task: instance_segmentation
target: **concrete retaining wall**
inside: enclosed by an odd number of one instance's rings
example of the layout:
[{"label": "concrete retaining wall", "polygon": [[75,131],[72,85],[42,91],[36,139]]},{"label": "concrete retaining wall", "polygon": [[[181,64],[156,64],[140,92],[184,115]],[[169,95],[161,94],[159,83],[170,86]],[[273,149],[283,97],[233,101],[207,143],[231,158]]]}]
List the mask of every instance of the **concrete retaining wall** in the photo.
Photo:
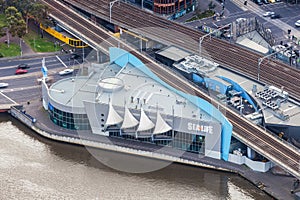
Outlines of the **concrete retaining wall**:
[{"label": "concrete retaining wall", "polygon": [[262,172],[266,172],[273,166],[272,162],[266,162],[254,161],[250,159],[245,156],[241,156],[233,154],[229,154],[229,158],[228,161],[233,163],[241,165],[244,164],[248,166],[250,168],[255,171]]},{"label": "concrete retaining wall", "polygon": [[33,130],[39,134],[47,138],[58,141],[87,146],[112,151],[124,153],[133,155],[142,156],[150,158],[168,161],[180,163],[190,165],[208,168],[220,170],[223,171],[232,172],[234,171],[224,168],[215,166],[189,160],[158,153],[146,151],[139,150],[125,147],[108,144],[86,140],[74,138],[72,137],[61,136],[54,134],[49,133],[35,126],[31,119],[27,116],[18,108],[12,107],[11,110],[11,115],[19,120]]}]

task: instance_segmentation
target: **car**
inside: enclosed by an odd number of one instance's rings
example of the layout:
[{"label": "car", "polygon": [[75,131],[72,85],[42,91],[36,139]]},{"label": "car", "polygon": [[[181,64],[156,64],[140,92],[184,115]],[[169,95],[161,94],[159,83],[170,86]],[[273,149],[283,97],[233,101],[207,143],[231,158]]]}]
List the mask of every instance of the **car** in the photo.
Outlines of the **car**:
[{"label": "car", "polygon": [[74,53],[70,55],[69,60],[76,60],[81,58],[78,54],[74,54]]},{"label": "car", "polygon": [[273,0],[268,0],[270,4],[271,3],[275,3],[277,1]]},{"label": "car", "polygon": [[297,20],[295,23],[296,28],[297,27],[300,27],[300,20]]},{"label": "car", "polygon": [[16,69],[15,73],[16,75],[20,74],[24,74],[28,72],[26,69],[23,69],[19,68],[21,69]]},{"label": "car", "polygon": [[73,73],[74,69],[68,69],[70,68],[66,69],[65,69],[59,72],[59,75],[64,76],[62,75],[67,75]]},{"label": "car", "polygon": [[270,17],[270,16],[275,14],[275,12],[268,11],[264,13],[263,16],[264,17]]},{"label": "car", "polygon": [[28,64],[19,64],[17,67],[17,69],[29,69],[30,68]]},{"label": "car", "polygon": [[3,88],[8,87],[9,84],[4,82],[0,82],[0,88]]},{"label": "car", "polygon": [[44,79],[46,83],[51,83],[52,82],[52,78],[48,77],[43,78],[42,76],[42,78],[38,78],[37,81],[38,84],[41,84]]},{"label": "car", "polygon": [[273,14],[269,17],[272,19],[277,19],[282,17],[278,14]]},{"label": "car", "polygon": [[262,0],[264,4],[269,4],[269,1],[267,0]]},{"label": "car", "polygon": [[254,0],[255,3],[259,5],[262,5],[262,3],[263,5],[262,0]]}]

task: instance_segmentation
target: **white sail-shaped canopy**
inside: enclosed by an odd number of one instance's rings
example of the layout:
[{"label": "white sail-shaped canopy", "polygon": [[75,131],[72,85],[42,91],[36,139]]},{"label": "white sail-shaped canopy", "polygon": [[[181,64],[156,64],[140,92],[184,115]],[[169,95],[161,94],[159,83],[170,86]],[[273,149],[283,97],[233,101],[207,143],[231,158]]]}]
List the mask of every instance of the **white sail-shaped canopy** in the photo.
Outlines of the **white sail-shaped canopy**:
[{"label": "white sail-shaped canopy", "polygon": [[108,116],[106,122],[105,126],[106,124],[106,126],[115,125],[121,123],[123,120],[123,118],[116,112],[111,103],[110,102],[109,107]]},{"label": "white sail-shaped canopy", "polygon": [[123,123],[121,127],[121,129],[125,129],[132,128],[138,125],[139,124],[138,120],[134,117],[127,107],[125,109],[124,119]]},{"label": "white sail-shaped canopy", "polygon": [[162,117],[158,111],[157,113],[157,118],[154,131],[153,130],[153,134],[157,134],[164,133],[168,131],[172,130],[172,127],[167,124],[167,123]]},{"label": "white sail-shaped canopy", "polygon": [[141,109],[141,113],[139,125],[137,131],[146,131],[151,129],[155,126],[153,122],[151,121],[145,113],[142,107]]}]

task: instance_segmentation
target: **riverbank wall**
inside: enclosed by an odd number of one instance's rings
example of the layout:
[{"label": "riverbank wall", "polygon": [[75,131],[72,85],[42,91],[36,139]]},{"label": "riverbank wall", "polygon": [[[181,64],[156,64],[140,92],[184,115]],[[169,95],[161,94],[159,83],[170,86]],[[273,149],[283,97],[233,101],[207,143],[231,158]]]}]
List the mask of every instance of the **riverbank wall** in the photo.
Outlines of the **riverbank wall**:
[{"label": "riverbank wall", "polygon": [[38,119],[29,114],[22,106],[13,106],[10,110],[10,114],[38,134],[48,139],[73,144],[96,148],[104,150],[128,154],[136,156],[143,156],[151,159],[155,159],[183,164],[198,167],[202,167],[217,170],[228,172],[235,173],[243,177],[274,198],[279,199],[290,200],[295,199],[295,195],[290,192],[294,177],[278,176],[269,172],[265,173],[260,172],[256,172],[243,165],[239,165],[220,160],[203,158],[196,159],[191,157],[186,156],[176,157],[171,154],[166,154],[143,150],[144,149],[138,149],[110,144],[104,142],[94,141],[78,137],[72,137],[68,135],[55,133],[45,129],[37,123]]}]

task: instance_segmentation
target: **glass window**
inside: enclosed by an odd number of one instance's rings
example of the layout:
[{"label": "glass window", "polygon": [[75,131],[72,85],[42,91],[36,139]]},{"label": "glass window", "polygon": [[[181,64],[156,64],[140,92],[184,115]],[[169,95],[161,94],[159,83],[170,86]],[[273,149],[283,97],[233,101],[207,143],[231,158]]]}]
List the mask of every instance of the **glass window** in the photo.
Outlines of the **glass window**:
[{"label": "glass window", "polygon": [[52,106],[52,110],[49,109],[48,114],[49,112],[50,119],[56,124],[65,128],[70,129],[75,129],[88,130],[90,129],[90,125],[88,120],[87,115],[83,114],[74,114],[74,115],[71,113],[61,111],[57,109]]}]

